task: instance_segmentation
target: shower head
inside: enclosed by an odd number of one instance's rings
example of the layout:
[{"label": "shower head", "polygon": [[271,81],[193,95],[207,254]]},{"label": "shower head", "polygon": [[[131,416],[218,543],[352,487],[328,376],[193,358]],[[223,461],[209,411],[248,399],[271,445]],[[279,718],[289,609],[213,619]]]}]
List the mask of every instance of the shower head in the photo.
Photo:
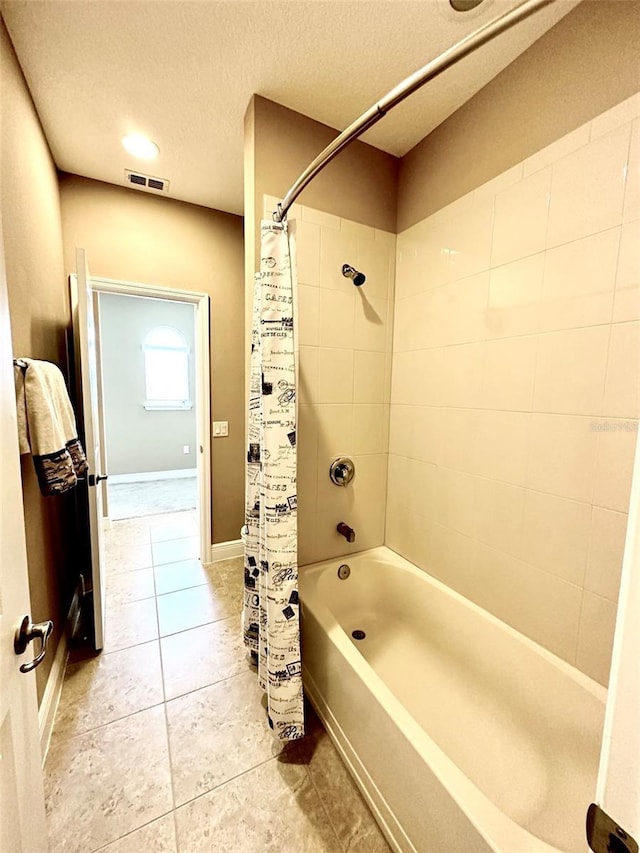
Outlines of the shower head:
[{"label": "shower head", "polygon": [[342,267],[342,275],[353,280],[354,285],[359,287],[365,283],[366,277],[364,273],[358,271],[350,265],[345,263]]}]

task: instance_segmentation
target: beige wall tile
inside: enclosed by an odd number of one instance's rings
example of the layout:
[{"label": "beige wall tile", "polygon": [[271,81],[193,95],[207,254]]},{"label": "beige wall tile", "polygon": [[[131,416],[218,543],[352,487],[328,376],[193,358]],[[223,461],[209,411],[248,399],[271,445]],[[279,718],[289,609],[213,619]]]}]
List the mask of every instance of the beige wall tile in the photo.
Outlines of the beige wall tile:
[{"label": "beige wall tile", "polygon": [[595,140],[602,136],[619,127],[629,123],[640,116],[640,92],[624,100],[614,107],[594,119],[591,123],[591,140]]},{"label": "beige wall tile", "polygon": [[525,556],[522,547],[522,534],[525,493],[524,489],[484,478],[476,478],[474,485],[475,493],[475,522],[473,532],[474,537],[484,544],[504,551],[515,556]]},{"label": "beige wall tile", "polygon": [[440,343],[447,345],[485,340],[489,332],[487,307],[490,277],[489,272],[483,272],[451,283],[432,293],[432,298],[439,298],[438,332],[441,337]]},{"label": "beige wall tile", "polygon": [[491,257],[491,266],[497,266],[537,253],[544,249],[549,207],[549,196],[551,185],[551,167],[547,167],[525,178],[520,182],[497,194],[495,200],[494,224]]},{"label": "beige wall tile", "polygon": [[591,519],[587,565],[584,584],[586,589],[617,603],[628,518],[627,514],[593,507]]},{"label": "beige wall tile", "polygon": [[355,303],[355,326],[353,339],[354,349],[371,351],[386,352],[390,340],[389,317],[389,304],[387,300],[370,297],[360,288],[353,288],[356,292]]},{"label": "beige wall tile", "polygon": [[318,353],[318,396],[317,401],[321,403],[353,403],[354,364],[354,354],[352,349],[339,349],[319,348]]},{"label": "beige wall tile", "polygon": [[577,630],[580,616],[581,589],[504,553],[478,543],[475,549],[473,576],[475,587],[474,600],[516,629],[569,662],[574,662]]},{"label": "beige wall tile", "polygon": [[441,416],[441,447],[440,454],[441,464],[452,469],[474,473],[478,473],[475,456],[475,443],[474,439],[478,420],[478,412],[468,409],[451,409],[443,408]]},{"label": "beige wall tile", "polygon": [[387,437],[388,431],[389,411],[388,406],[381,404],[358,404],[354,406],[353,423],[353,451],[359,454],[382,453],[387,451],[388,445]]},{"label": "beige wall tile", "polygon": [[431,574],[461,594],[473,599],[475,579],[473,566],[475,543],[471,538],[451,528],[438,525],[429,528],[425,563],[421,567],[425,569]]},{"label": "beige wall tile", "polygon": [[476,493],[475,489],[477,478],[471,475],[445,468],[438,468],[435,512],[435,520],[443,526],[451,528],[470,537],[476,528]]},{"label": "beige wall tile", "polygon": [[489,268],[491,257],[491,241],[493,225],[493,197],[473,197],[469,206],[465,208],[457,219],[450,246],[449,277],[454,280],[473,275]]},{"label": "beige wall tile", "polygon": [[301,206],[301,217],[303,221],[313,223],[322,227],[340,230],[341,226],[341,221],[339,217],[310,207]]},{"label": "beige wall tile", "polygon": [[319,459],[324,455],[338,456],[351,454],[353,445],[353,406],[348,404],[320,404],[312,408],[317,419],[318,441],[318,447]]},{"label": "beige wall tile", "polygon": [[532,414],[529,453],[527,468],[527,484],[529,488],[582,502],[590,502],[593,482],[597,434],[591,428],[591,423],[588,418],[560,415]]},{"label": "beige wall tile", "polygon": [[300,346],[299,351],[299,387],[298,394],[300,404],[310,404],[320,402],[318,390],[318,373],[319,357],[318,348],[314,346]]},{"label": "beige wall tile", "polygon": [[622,226],[615,289],[615,298],[613,316],[613,322],[620,322],[640,319],[640,221],[636,220]]},{"label": "beige wall tile", "polygon": [[317,288],[303,285],[299,285],[298,290],[298,303],[299,319],[298,323],[299,343],[301,345],[317,346],[319,341],[319,318],[320,290]]},{"label": "beige wall tile", "polygon": [[609,325],[543,335],[539,336],[534,395],[534,410],[540,412],[591,415],[597,416],[601,412],[609,339]]},{"label": "beige wall tile", "polygon": [[483,408],[517,411],[531,411],[533,396],[537,348],[537,336],[532,336],[521,337],[490,341],[482,345],[484,349],[481,397]]},{"label": "beige wall tile", "polygon": [[634,456],[637,441],[638,429],[638,421],[624,421],[609,420],[594,422],[594,428],[606,426],[605,430],[594,432],[597,437],[597,454],[593,500],[594,505],[624,512],[628,511]]},{"label": "beige wall tile", "polygon": [[527,461],[527,450],[529,438],[530,415],[525,413],[485,411],[475,412],[474,427],[475,434],[472,471],[481,476],[517,485],[524,485],[526,479]]},{"label": "beige wall tile", "polygon": [[628,152],[630,128],[627,126],[616,130],[580,149],[554,164],[551,191],[547,244],[550,248],[621,224],[625,186],[624,175]]},{"label": "beige wall tile", "polygon": [[385,403],[386,359],[385,353],[363,351],[354,351],[354,368],[353,399],[355,403]]},{"label": "beige wall tile", "polygon": [[614,288],[620,228],[614,228],[549,250],[546,254],[540,309],[540,331],[548,331],[582,327],[610,322]]},{"label": "beige wall tile", "polygon": [[524,507],[522,545],[522,559],[550,573],[571,583],[581,586],[584,578],[588,547],[591,508],[589,504],[569,500],[545,493],[527,490]]},{"label": "beige wall tile", "polygon": [[442,425],[442,409],[434,407],[411,407],[410,412],[410,427],[407,445],[409,457],[423,461],[437,464],[441,461]]},{"label": "beige wall tile", "polygon": [[353,292],[349,291],[345,292],[334,290],[328,290],[323,288],[320,293],[319,314],[319,345],[327,347],[343,347],[346,341],[353,340],[354,328],[354,316],[355,300]]},{"label": "beige wall tile", "polygon": [[589,143],[590,139],[591,123],[588,122],[524,160],[523,167],[525,177],[553,164],[560,159]]},{"label": "beige wall tile", "polygon": [[478,408],[483,404],[482,389],[482,382],[484,363],[485,345],[481,343],[445,347],[441,350],[439,367],[441,386],[441,405],[453,408]]},{"label": "beige wall tile", "polygon": [[545,258],[543,252],[491,270],[487,324],[488,322],[488,338],[498,338],[532,334],[539,331],[539,316]]},{"label": "beige wall tile", "polygon": [[611,339],[607,369],[604,402],[602,413],[608,417],[621,418],[640,418],[640,322],[613,325],[611,331]]},{"label": "beige wall tile", "polygon": [[343,229],[339,231],[327,228],[322,228],[320,238],[320,252],[319,259],[320,281],[322,287],[345,292],[351,292],[354,287],[352,281],[342,275],[342,265],[347,263],[355,267],[357,263],[357,251],[358,239],[355,233]]},{"label": "beige wall tile", "polygon": [[441,363],[444,349],[434,348],[420,351],[413,354],[413,373],[412,380],[414,388],[413,401],[418,405],[429,406],[442,405],[443,381]]},{"label": "beige wall tile", "polygon": [[585,590],[584,594],[580,619],[576,663],[581,670],[606,687],[608,683],[617,607],[612,601]]},{"label": "beige wall tile", "polygon": [[318,225],[298,219],[296,223],[295,240],[298,283],[317,287],[320,283],[320,229]]},{"label": "beige wall tile", "polygon": [[623,217],[623,222],[629,222],[640,218],[640,119],[636,119],[632,124],[629,154],[628,167],[626,178]]},{"label": "beige wall tile", "polygon": [[364,287],[368,296],[385,299],[392,298],[392,279],[395,263],[395,254],[393,246],[375,240],[374,236],[366,237],[362,235],[358,238],[356,258],[349,262],[366,275]]}]

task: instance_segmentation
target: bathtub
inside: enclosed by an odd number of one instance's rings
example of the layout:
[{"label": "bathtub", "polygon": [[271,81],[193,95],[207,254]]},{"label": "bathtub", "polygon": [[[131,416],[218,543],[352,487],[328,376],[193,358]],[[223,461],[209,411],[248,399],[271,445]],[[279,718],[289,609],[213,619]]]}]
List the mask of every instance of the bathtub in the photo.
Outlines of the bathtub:
[{"label": "bathtub", "polygon": [[[587,850],[584,827],[587,808],[594,797],[606,691],[595,682],[388,549],[383,547],[302,568],[300,575],[304,688],[394,850],[422,853],[471,853],[494,850],[503,853],[544,853]],[[342,563],[351,567],[348,579],[340,580],[336,571]],[[352,631],[364,631],[364,639],[353,639]]]}]

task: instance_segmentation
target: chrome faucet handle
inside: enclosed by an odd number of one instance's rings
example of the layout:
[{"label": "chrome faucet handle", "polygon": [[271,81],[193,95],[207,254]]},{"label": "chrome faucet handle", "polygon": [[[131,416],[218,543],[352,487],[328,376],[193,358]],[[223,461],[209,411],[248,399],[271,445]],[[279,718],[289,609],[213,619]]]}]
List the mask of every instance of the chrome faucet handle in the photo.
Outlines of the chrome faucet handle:
[{"label": "chrome faucet handle", "polygon": [[346,487],[350,483],[355,475],[355,466],[352,460],[346,457],[341,457],[333,461],[330,467],[330,478],[335,485]]}]

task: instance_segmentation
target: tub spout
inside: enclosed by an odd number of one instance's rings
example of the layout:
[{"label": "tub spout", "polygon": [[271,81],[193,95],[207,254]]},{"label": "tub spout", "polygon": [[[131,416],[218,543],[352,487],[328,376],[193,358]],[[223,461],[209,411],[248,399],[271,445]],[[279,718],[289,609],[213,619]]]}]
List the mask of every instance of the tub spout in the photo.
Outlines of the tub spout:
[{"label": "tub spout", "polygon": [[344,522],[340,522],[336,528],[337,532],[344,536],[348,543],[353,543],[355,540],[355,531]]}]

